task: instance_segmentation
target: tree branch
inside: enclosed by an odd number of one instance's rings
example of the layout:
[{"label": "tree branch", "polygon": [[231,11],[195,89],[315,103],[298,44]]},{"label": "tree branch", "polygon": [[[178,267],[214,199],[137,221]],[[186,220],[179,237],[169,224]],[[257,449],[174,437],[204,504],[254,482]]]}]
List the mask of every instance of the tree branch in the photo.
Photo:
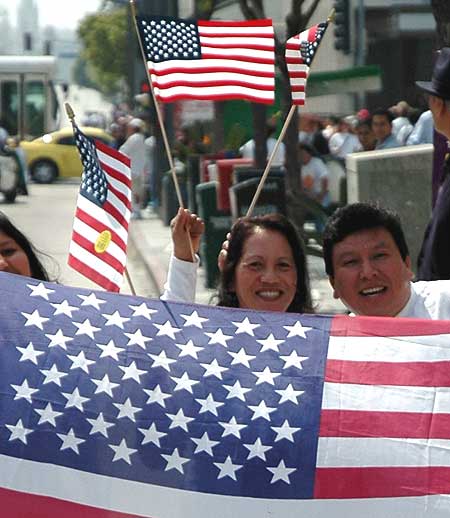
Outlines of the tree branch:
[{"label": "tree branch", "polygon": [[313,0],[313,1],[309,7],[304,14],[303,17],[304,28],[308,25],[310,20],[316,9],[320,1],[321,0]]},{"label": "tree branch", "polygon": [[263,0],[239,0],[239,4],[242,12],[246,20],[265,18],[265,12],[263,4]]}]

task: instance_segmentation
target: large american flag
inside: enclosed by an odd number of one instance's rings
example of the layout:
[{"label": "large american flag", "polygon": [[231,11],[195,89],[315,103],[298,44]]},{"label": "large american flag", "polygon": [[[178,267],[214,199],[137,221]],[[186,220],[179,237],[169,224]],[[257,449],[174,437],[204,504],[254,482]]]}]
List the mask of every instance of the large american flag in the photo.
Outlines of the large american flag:
[{"label": "large american flag", "polygon": [[73,232],[69,252],[68,264],[94,282],[109,291],[119,291],[122,285],[124,271],[126,266],[126,256],[131,204],[131,185],[130,160],[127,156],[97,140],[94,142],[88,137],[74,124],[74,134],[83,167],[83,171],[74,220]]},{"label": "large american flag", "polygon": [[165,102],[184,99],[211,100],[242,99],[262,103],[274,103],[275,80],[274,32],[272,21],[267,19],[243,21],[210,21],[183,19],[167,17],[150,17],[136,16],[142,45],[156,98]]},{"label": "large american flag", "polygon": [[0,272],[0,505],[2,517],[77,517],[228,518],[236,516],[283,518],[293,516],[324,517],[448,517],[450,512],[450,349],[449,344],[450,322],[340,317],[271,313],[182,304],[71,288]]},{"label": "large american flag", "polygon": [[287,40],[285,56],[290,82],[292,105],[304,105],[306,96],[305,92],[307,79],[311,64],[317,51],[328,25],[328,21],[318,24]]}]

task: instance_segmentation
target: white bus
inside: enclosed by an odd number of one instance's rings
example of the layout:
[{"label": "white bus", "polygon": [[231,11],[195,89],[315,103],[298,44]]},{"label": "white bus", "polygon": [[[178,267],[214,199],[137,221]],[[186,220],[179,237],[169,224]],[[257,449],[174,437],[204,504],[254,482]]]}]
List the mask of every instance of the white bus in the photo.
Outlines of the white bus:
[{"label": "white bus", "polygon": [[0,125],[4,127],[10,135],[17,135],[20,140],[29,139],[40,136],[57,128],[59,115],[59,105],[56,94],[53,81],[56,69],[56,58],[52,56],[0,56]]}]

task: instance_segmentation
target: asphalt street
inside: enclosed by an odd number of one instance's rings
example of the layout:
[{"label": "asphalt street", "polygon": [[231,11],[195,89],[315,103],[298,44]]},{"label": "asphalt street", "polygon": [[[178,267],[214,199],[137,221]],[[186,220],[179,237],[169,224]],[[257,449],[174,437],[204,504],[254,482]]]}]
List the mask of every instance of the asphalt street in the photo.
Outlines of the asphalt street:
[{"label": "asphalt street", "polygon": [[[79,185],[79,179],[70,179],[47,185],[29,184],[29,196],[19,196],[14,204],[8,204],[0,201],[0,210],[7,214],[18,227],[33,243],[37,249],[48,255],[44,259],[52,278],[63,284],[80,287],[96,289],[102,289],[67,265],[68,252]],[[128,245],[128,269],[139,296],[154,297],[158,296],[151,277],[132,243]],[[125,281],[122,293],[131,293],[129,286]]]}]

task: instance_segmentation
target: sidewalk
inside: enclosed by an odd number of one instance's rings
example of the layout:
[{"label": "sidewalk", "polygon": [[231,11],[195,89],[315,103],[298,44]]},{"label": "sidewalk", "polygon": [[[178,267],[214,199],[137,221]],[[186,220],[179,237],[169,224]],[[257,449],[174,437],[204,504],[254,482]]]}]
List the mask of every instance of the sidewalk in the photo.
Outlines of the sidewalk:
[{"label": "sidewalk", "polygon": [[[172,246],[170,228],[164,225],[156,214],[146,210],[142,211],[143,219],[131,221],[129,233],[129,237],[142,259],[155,285],[156,290],[161,294],[164,290],[164,284],[166,280],[167,272]],[[316,257],[308,256],[308,265],[311,283],[312,294],[316,312],[333,314],[346,312],[345,308],[341,302],[333,298],[331,286],[330,286],[324,269],[323,260]],[[196,303],[209,304],[212,296],[215,294],[215,290],[205,288],[205,273],[204,268],[200,267],[197,282]],[[136,287],[139,294],[140,289]]]}]

